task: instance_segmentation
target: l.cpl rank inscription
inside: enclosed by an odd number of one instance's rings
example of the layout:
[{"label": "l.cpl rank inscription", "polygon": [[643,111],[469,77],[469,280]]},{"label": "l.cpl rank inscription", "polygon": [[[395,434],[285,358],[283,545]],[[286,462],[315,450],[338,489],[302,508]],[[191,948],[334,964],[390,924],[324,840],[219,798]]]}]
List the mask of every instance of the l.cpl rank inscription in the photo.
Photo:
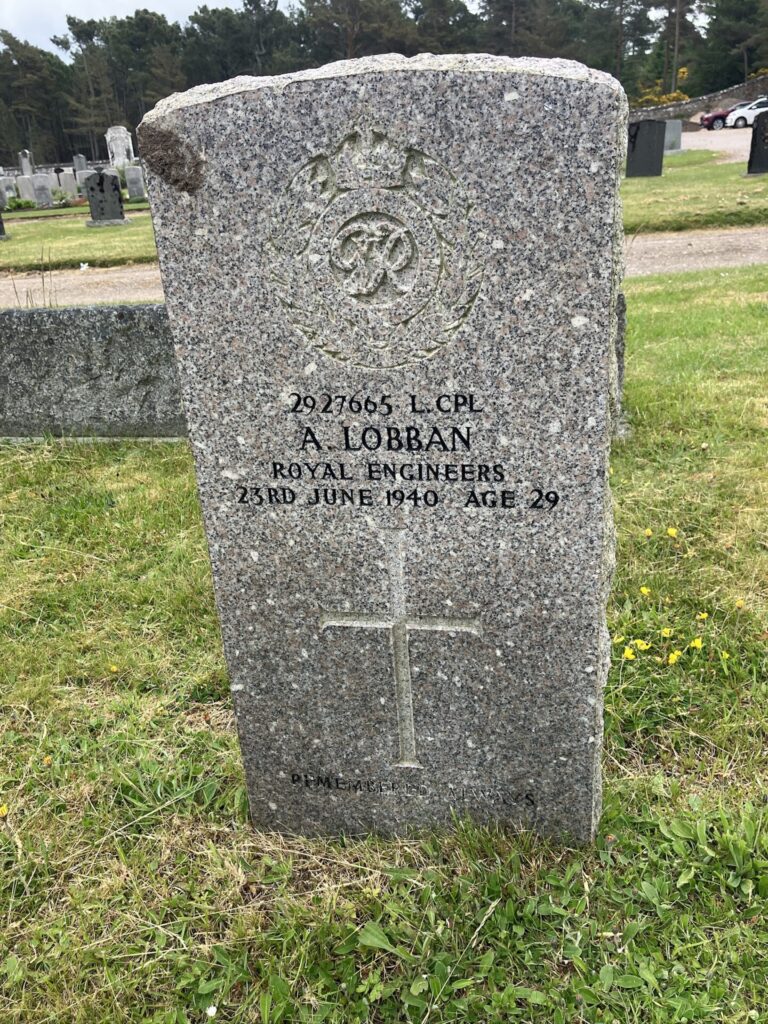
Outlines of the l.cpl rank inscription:
[{"label": "l.cpl rank inscription", "polygon": [[[269,507],[300,508],[345,507],[431,510],[441,506],[550,514],[567,496],[542,480],[524,480],[502,462],[469,462],[480,436],[479,417],[490,404],[471,392],[444,393],[432,396],[409,394],[400,398],[387,393],[315,394],[289,392],[286,413],[301,417],[296,436],[296,459],[270,462],[261,467],[265,479],[236,484],[235,503],[254,509]],[[390,422],[389,418],[398,415],[418,417],[419,422]],[[368,459],[369,453],[392,453],[392,460]],[[447,455],[459,456],[454,462],[437,458]],[[444,418],[456,416],[461,421],[447,424]],[[351,454],[337,459],[332,456],[337,452]],[[436,422],[423,422],[434,415]]]}]

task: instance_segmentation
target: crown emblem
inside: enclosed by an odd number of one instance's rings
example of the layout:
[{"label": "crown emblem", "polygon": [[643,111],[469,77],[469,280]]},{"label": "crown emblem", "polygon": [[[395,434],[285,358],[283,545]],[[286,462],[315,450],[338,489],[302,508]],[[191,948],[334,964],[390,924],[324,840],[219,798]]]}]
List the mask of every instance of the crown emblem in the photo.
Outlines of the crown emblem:
[{"label": "crown emblem", "polygon": [[391,142],[384,134],[372,129],[358,129],[347,137],[330,160],[334,168],[337,187],[348,190],[364,187],[372,188],[388,188],[402,186],[407,155],[402,149]]}]

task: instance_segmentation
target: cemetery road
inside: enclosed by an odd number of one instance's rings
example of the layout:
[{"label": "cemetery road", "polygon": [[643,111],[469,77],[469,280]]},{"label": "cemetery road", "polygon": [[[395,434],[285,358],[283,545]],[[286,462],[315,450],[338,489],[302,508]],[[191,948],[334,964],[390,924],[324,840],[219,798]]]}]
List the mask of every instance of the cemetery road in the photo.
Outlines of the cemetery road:
[{"label": "cemetery road", "polygon": [[[59,306],[98,304],[163,302],[163,294],[159,270],[156,264],[59,271],[46,274],[44,285],[40,274],[0,274],[0,308],[21,308],[50,305]],[[644,276],[662,272],[671,273],[768,263],[768,227],[713,229],[628,236],[626,240],[627,276]]]}]

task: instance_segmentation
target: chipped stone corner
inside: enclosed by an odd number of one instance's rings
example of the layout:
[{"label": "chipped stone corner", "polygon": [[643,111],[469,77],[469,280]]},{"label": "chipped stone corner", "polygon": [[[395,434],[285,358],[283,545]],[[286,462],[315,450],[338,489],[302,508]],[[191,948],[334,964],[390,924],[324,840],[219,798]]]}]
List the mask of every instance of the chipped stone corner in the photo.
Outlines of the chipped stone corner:
[{"label": "chipped stone corner", "polygon": [[177,191],[193,194],[200,189],[204,181],[205,159],[174,131],[145,120],[137,130],[141,158],[151,171]]}]

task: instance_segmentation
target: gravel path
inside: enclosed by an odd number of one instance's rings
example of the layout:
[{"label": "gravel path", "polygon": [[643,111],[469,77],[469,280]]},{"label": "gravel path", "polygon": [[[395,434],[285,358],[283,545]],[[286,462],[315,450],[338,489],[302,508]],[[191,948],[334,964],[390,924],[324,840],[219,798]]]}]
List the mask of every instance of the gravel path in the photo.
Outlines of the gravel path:
[{"label": "gravel path", "polygon": [[[43,280],[40,274],[0,274],[0,309],[48,305],[58,306],[139,302],[163,302],[163,293],[157,264],[110,268],[48,272]],[[717,229],[638,235],[627,239],[627,276],[640,276],[657,273],[670,273],[768,263],[768,227]]]},{"label": "gravel path", "polygon": [[768,264],[768,227],[758,226],[743,228],[695,230],[682,232],[655,233],[633,236],[626,239],[627,276],[643,276],[651,274],[714,269],[760,264]]},{"label": "gravel path", "polygon": [[[720,154],[717,162],[722,163],[743,162],[746,170],[750,149],[752,132],[750,128],[742,129],[727,128],[717,131],[702,130],[691,132],[682,132],[682,151],[705,150],[714,151]],[[675,155],[669,154],[672,159]]]}]

